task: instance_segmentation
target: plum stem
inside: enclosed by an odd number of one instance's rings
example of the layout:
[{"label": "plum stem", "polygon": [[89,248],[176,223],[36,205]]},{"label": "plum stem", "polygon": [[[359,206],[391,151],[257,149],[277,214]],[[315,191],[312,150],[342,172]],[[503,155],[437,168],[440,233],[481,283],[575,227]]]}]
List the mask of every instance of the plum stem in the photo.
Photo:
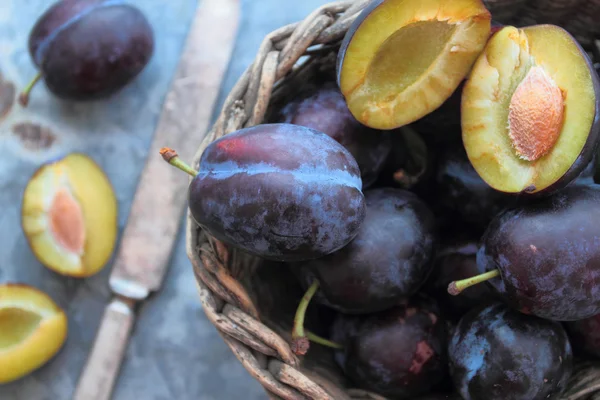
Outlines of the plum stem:
[{"label": "plum stem", "polygon": [[485,273],[469,278],[463,280],[455,281],[451,282],[448,287],[448,293],[454,296],[458,295],[464,290],[470,287],[483,282],[494,278],[500,276],[500,271],[496,269]]},{"label": "plum stem", "polygon": [[38,72],[34,78],[28,83],[24,89],[20,94],[18,100],[20,105],[24,107],[28,106],[29,100],[29,95],[34,86],[41,80],[43,76],[41,72]]},{"label": "plum stem", "polygon": [[310,341],[329,347],[337,349],[343,349],[343,346],[337,343],[327,339],[321,337],[307,330],[306,332],[306,336]]},{"label": "plum stem", "polygon": [[292,343],[291,347],[293,352],[297,355],[305,355],[310,346],[310,341],[326,346],[339,349],[343,347],[342,346],[319,336],[311,332],[305,331],[304,326],[306,311],[312,298],[319,288],[319,283],[316,279],[311,285],[303,296],[299,304],[295,315],[292,336]]},{"label": "plum stem", "polygon": [[175,150],[165,147],[160,150],[160,153],[164,160],[173,166],[185,172],[194,177],[198,175],[198,171],[195,170],[185,162],[179,158],[178,154]]}]

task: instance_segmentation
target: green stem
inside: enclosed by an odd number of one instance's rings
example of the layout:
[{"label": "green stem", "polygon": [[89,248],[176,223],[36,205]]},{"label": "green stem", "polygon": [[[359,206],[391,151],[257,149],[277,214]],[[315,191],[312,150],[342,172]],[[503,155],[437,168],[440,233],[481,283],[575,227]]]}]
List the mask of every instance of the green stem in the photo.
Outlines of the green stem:
[{"label": "green stem", "polygon": [[34,78],[28,83],[24,89],[20,94],[18,100],[20,104],[24,107],[28,106],[29,100],[29,95],[34,86],[41,80],[43,76],[41,72],[38,72]]},{"label": "green stem", "polygon": [[304,326],[305,317],[307,308],[312,298],[317,291],[319,287],[319,283],[316,279],[306,292],[300,302],[295,315],[294,322],[293,332],[293,336],[298,338],[305,337]]},{"label": "green stem", "polygon": [[496,269],[485,273],[469,278],[462,280],[451,282],[448,287],[448,293],[455,296],[459,294],[464,290],[470,287],[483,282],[494,278],[500,276],[500,271]]},{"label": "green stem", "polygon": [[340,349],[343,347],[339,344],[321,337],[304,329],[304,324],[306,312],[311,300],[319,288],[319,283],[316,279],[308,289],[302,298],[299,304],[295,315],[292,336],[292,351],[298,355],[305,355],[310,346],[310,341],[329,347]]},{"label": "green stem", "polygon": [[320,344],[324,346],[333,348],[338,349],[343,349],[343,346],[337,343],[321,337],[307,330],[306,333],[306,337],[312,342]]},{"label": "green stem", "polygon": [[319,288],[319,283],[316,279],[308,289],[302,298],[298,306],[294,319],[294,324],[292,334],[292,345],[291,347],[293,352],[298,355],[304,355],[309,350],[310,344],[309,340],[306,336],[304,329],[304,322],[307,308],[312,298]]},{"label": "green stem", "polygon": [[160,150],[160,153],[164,160],[173,166],[185,172],[194,177],[199,173],[195,170],[190,166],[182,160],[179,157],[176,151],[170,148],[166,147]]}]

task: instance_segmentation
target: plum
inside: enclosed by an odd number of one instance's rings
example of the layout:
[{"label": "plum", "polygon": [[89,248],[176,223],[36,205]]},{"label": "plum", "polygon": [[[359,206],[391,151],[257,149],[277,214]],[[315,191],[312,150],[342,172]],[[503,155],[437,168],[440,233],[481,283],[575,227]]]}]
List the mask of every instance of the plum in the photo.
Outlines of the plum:
[{"label": "plum", "polygon": [[477,241],[466,240],[462,242],[450,244],[441,249],[436,256],[433,271],[424,288],[426,292],[436,299],[445,316],[458,321],[465,313],[485,302],[490,302],[496,294],[486,285],[478,285],[468,288],[462,292],[460,296],[452,296],[446,290],[450,282],[465,279],[481,273],[477,265],[476,257],[478,249]]},{"label": "plum", "polygon": [[546,399],[561,392],[572,372],[573,358],[571,345],[564,329],[560,323],[522,314],[498,302],[471,310],[459,322],[450,341],[448,350],[450,373],[458,391],[464,400],[525,400]]},{"label": "plum", "polygon": [[591,185],[573,184],[552,196],[507,210],[496,218],[490,225],[482,238],[477,260],[479,267],[485,274],[471,279],[452,283],[448,289],[455,294],[472,284],[488,279],[489,284],[503,301],[522,312],[553,320],[569,321],[587,318],[600,313],[600,262],[600,205],[600,187]]},{"label": "plum", "polygon": [[16,380],[28,375],[50,361],[60,350],[64,345],[67,338],[68,328],[68,320],[65,311],[45,293],[36,288],[21,284],[5,283],[0,286],[0,384],[5,384]]},{"label": "plum", "polygon": [[[270,260],[291,262],[319,258],[340,249],[346,245],[356,236],[365,217],[366,208],[359,168],[354,158],[344,147],[324,133],[302,126],[282,123],[260,125],[235,131],[209,144],[201,156],[198,172],[186,169],[194,178],[190,184],[188,194],[190,212],[196,223],[217,239],[250,253]],[[173,164],[180,159],[170,154],[170,149],[160,151],[166,160]]]},{"label": "plum", "polygon": [[120,0],[64,0],[54,4],[40,16],[30,32],[28,45],[30,56],[39,70],[39,74],[20,95],[20,102],[25,106],[28,102],[29,92],[38,80],[43,78],[48,89],[59,98],[81,101],[108,97],[121,89],[133,80],[145,67],[154,53],[154,33],[147,19],[139,9]]},{"label": "plum", "polygon": [[490,187],[476,172],[462,147],[454,146],[441,153],[438,162],[436,177],[436,201],[444,214],[453,215],[455,219],[468,223],[480,230],[484,230],[492,219],[504,209],[515,202],[515,199]]},{"label": "plum", "polygon": [[365,7],[348,29],[338,53],[337,72],[337,81],[352,113],[359,122],[376,129],[394,129],[416,121],[440,107],[455,91],[466,76],[488,40],[491,28],[491,16],[481,0],[435,0],[427,1],[375,0]]},{"label": "plum", "polygon": [[416,195],[401,189],[387,188],[368,189],[364,193],[367,207],[365,219],[361,226],[358,234],[347,246],[327,256],[292,266],[303,277],[302,282],[306,288],[316,279],[320,284],[316,300],[334,309],[347,313],[368,313],[383,310],[393,306],[401,299],[415,294],[423,284],[431,272],[433,256],[437,245],[437,234],[434,216],[428,208]]},{"label": "plum", "polygon": [[478,174],[494,189],[523,197],[544,197],[558,191],[574,181],[590,162],[597,149],[600,138],[600,80],[589,57],[576,40],[563,28],[552,25],[533,25],[521,29],[507,25],[494,34],[473,67],[462,93],[461,121],[463,142],[469,158]]},{"label": "plum", "polygon": [[585,319],[565,322],[564,324],[571,338],[571,342],[577,355],[585,357],[592,357],[600,359],[600,314],[598,314]]},{"label": "plum", "polygon": [[[341,316],[343,323],[334,322],[331,337],[342,339],[341,343],[344,349],[337,351],[336,359],[347,376],[358,385],[381,395],[401,399],[410,399],[433,390],[447,375],[447,326],[441,318],[435,302],[422,296],[416,296],[393,308],[377,313],[358,316]],[[347,332],[339,331],[348,328]]]},{"label": "plum", "polygon": [[21,213],[23,231],[34,254],[41,263],[50,269],[62,275],[82,278],[91,276],[101,271],[108,263],[116,246],[119,226],[118,219],[118,203],[116,194],[110,181],[100,166],[86,154],[71,153],[38,167],[23,191]]},{"label": "plum", "polygon": [[391,149],[391,139],[388,133],[368,128],[357,121],[349,111],[341,92],[334,86],[330,84],[323,84],[312,94],[294,100],[286,104],[280,111],[274,122],[289,123],[308,127],[325,133],[340,143],[349,150],[356,160],[360,169],[364,188],[373,184],[382,169]]}]

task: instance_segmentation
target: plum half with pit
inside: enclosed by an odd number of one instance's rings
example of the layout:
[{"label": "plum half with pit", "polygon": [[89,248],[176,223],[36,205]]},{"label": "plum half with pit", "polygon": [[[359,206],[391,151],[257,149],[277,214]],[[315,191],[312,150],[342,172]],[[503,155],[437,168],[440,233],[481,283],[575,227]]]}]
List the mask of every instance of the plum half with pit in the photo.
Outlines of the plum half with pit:
[{"label": "plum half with pit", "polygon": [[45,163],[34,174],[24,190],[22,202],[22,227],[31,249],[40,262],[51,270],[63,275],[77,277],[89,277],[99,272],[110,259],[116,244],[118,232],[118,203],[113,187],[101,167],[88,156],[80,153],[70,153],[54,161]]},{"label": "plum half with pit", "polygon": [[322,132],[298,125],[281,123],[277,124],[264,124],[235,131],[209,144],[202,154],[197,172],[184,165],[172,150],[167,148],[161,150],[164,159],[194,176],[188,191],[189,209],[194,220],[205,230],[217,239],[249,253],[266,259],[287,262],[308,260],[324,256],[342,248],[356,236],[365,217],[365,203],[359,169],[355,159],[341,144]]},{"label": "plum half with pit", "polygon": [[153,30],[146,17],[138,8],[119,0],[64,0],[54,4],[41,15],[30,32],[28,46],[30,55],[39,72],[32,82],[24,89],[19,99],[22,105],[27,105],[30,91],[39,80],[43,79],[49,91],[59,98],[80,101],[91,100],[109,97],[130,83],[145,67],[154,53],[154,35]]},{"label": "plum half with pit", "polygon": [[372,128],[389,130],[412,123],[440,107],[455,91],[470,70],[477,57],[483,49],[491,31],[491,15],[480,0],[438,0],[416,1],[394,0],[374,0],[364,9],[351,25],[342,43],[338,54],[337,73],[338,84],[352,113],[358,121]]},{"label": "plum half with pit", "polygon": [[563,188],[577,178],[591,160],[597,148],[600,136],[600,81],[587,54],[567,31],[555,25],[536,25],[519,29],[508,25],[494,34],[475,64],[463,89],[461,118],[463,142],[469,158],[478,174],[492,187],[498,191],[532,197],[546,196]]},{"label": "plum half with pit", "polygon": [[448,350],[450,373],[456,387],[463,399],[474,400],[527,400],[552,398],[561,392],[572,372],[573,362],[572,348],[565,330],[560,323],[522,314],[499,302],[473,309],[461,319],[451,337]]}]

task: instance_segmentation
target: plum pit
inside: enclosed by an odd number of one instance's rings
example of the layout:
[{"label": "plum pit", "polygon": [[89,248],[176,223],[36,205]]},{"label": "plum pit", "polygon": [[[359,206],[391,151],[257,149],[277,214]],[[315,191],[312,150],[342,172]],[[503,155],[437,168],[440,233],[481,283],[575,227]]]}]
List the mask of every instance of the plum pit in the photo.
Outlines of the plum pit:
[{"label": "plum pit", "polygon": [[561,131],[564,114],[564,102],[562,92],[554,80],[540,66],[533,66],[517,88],[511,99],[509,107],[509,134],[518,157],[528,161],[535,161],[549,152],[556,143]]},{"label": "plum pit", "polygon": [[68,251],[80,255],[83,253],[85,241],[85,228],[83,212],[78,202],[67,189],[61,187],[56,194],[49,211],[50,223],[50,229],[56,241],[64,248]]}]

